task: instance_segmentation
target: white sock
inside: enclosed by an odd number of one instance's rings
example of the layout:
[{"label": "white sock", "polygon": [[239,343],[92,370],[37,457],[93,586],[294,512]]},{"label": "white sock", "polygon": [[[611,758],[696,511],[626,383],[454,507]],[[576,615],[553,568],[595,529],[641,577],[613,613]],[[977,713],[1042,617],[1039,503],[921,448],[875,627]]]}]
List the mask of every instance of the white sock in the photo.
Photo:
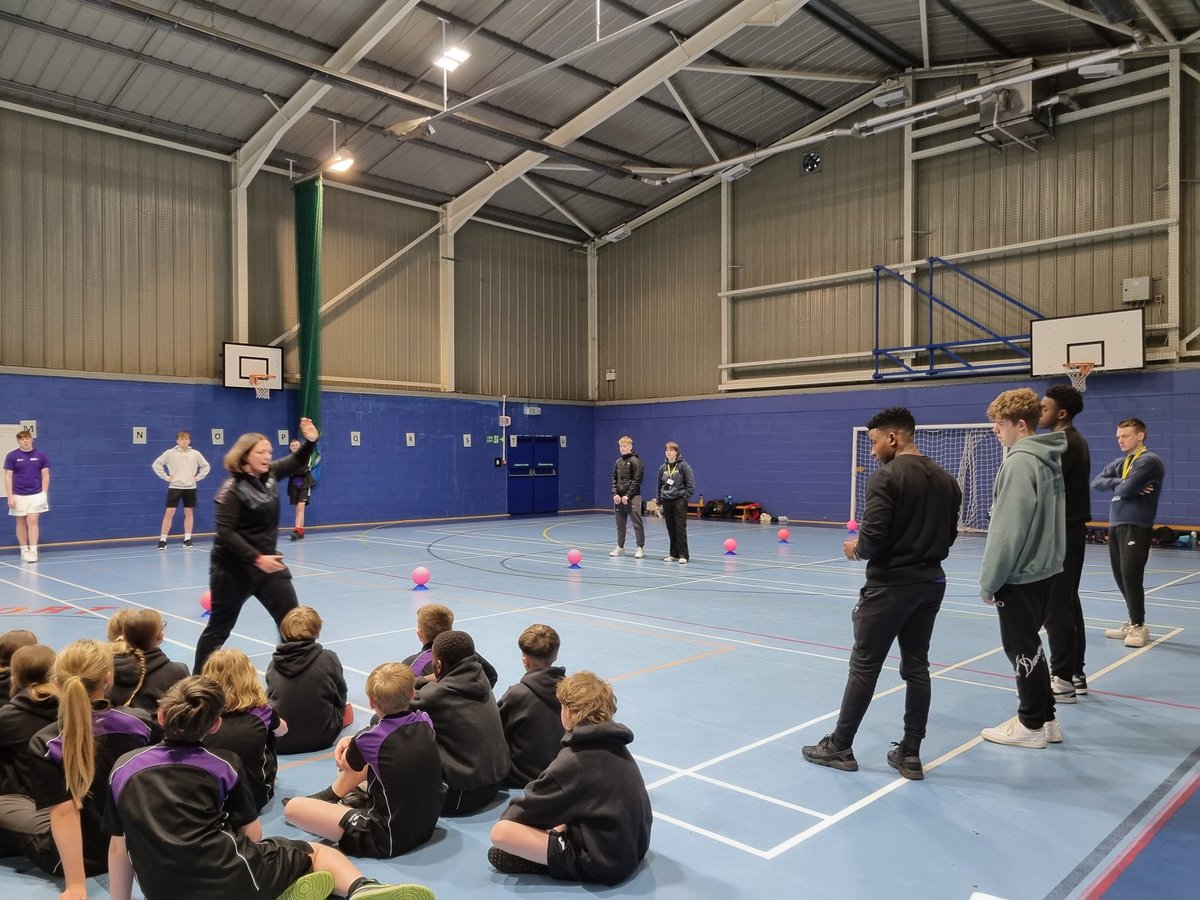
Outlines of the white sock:
[{"label": "white sock", "polygon": [[167,539],[167,534],[160,534],[160,542],[164,542],[165,543]]},{"label": "white sock", "polygon": [[192,535],[189,533],[185,533],[184,538],[184,540],[189,541],[192,539]]}]

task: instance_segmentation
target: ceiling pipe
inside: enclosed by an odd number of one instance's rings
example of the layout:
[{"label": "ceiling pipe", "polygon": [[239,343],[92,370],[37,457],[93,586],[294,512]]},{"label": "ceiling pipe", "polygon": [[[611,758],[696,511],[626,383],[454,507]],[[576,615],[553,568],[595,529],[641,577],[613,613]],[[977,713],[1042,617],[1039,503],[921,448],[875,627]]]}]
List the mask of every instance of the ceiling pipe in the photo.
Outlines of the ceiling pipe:
[{"label": "ceiling pipe", "polygon": [[732,165],[765,159],[788,151],[824,143],[834,138],[847,137],[865,137],[898,128],[929,117],[946,108],[956,105],[977,102],[984,96],[1005,88],[1073,71],[1081,67],[1129,55],[1141,49],[1137,43],[1091,54],[1061,63],[962,90],[928,101],[892,111],[858,122],[847,128],[841,128],[787,142],[694,168],[660,179],[642,177],[643,181],[654,184],[670,184],[685,180],[714,174]]}]

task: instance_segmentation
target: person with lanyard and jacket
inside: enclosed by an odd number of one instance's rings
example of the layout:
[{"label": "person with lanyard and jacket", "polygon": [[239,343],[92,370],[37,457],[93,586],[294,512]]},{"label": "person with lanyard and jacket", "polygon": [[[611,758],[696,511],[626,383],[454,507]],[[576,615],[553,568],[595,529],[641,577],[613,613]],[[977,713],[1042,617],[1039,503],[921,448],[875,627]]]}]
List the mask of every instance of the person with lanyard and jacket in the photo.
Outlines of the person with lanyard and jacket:
[{"label": "person with lanyard and jacket", "polygon": [[633,449],[633,439],[629,436],[622,436],[618,441],[620,456],[614,464],[611,483],[617,534],[617,545],[608,555],[612,557],[623,556],[629,522],[632,521],[636,543],[635,558],[643,559],[645,538],[641,506],[641,489],[644,476],[644,465]]},{"label": "person with lanyard and jacket", "polygon": [[193,672],[199,675],[208,656],[224,644],[237,622],[242,607],[250,596],[256,596],[278,625],[298,602],[290,573],[277,549],[278,525],[280,507],[279,482],[306,466],[320,433],[309,418],[300,419],[300,433],[305,439],[297,451],[274,463],[272,442],[262,433],[243,434],[226,455],[223,463],[229,475],[215,496],[216,535],[210,561],[211,616],[197,643]]},{"label": "person with lanyard and jacket", "polygon": [[665,444],[665,460],[659,470],[655,512],[664,519],[669,540],[669,552],[663,561],[686,565],[690,559],[687,538],[687,519],[688,503],[695,490],[695,481],[692,467],[681,457],[679,445],[673,441]]},{"label": "person with lanyard and jacket", "polygon": [[1165,469],[1162,459],[1146,449],[1147,425],[1139,418],[1128,418],[1117,424],[1116,438],[1123,455],[1107,465],[1091,483],[1094,490],[1112,493],[1109,534],[1110,562],[1115,581],[1124,598],[1129,620],[1120,627],[1104,631],[1107,638],[1123,640],[1125,647],[1136,648],[1144,647],[1150,638],[1145,619],[1144,575]]}]

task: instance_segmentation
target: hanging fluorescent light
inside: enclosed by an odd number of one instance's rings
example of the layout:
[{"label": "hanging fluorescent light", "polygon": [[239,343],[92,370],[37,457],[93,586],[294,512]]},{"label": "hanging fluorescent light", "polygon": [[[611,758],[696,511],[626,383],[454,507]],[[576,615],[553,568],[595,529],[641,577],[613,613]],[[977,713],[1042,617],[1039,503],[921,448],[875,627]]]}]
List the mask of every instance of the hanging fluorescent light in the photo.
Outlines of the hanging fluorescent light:
[{"label": "hanging fluorescent light", "polygon": [[456,70],[463,62],[470,58],[471,53],[460,47],[453,47],[444,51],[443,55],[434,61],[434,65],[440,67],[449,72]]},{"label": "hanging fluorescent light", "polygon": [[338,153],[326,164],[325,169],[328,171],[341,173],[350,169],[354,164],[354,158],[344,153]]}]

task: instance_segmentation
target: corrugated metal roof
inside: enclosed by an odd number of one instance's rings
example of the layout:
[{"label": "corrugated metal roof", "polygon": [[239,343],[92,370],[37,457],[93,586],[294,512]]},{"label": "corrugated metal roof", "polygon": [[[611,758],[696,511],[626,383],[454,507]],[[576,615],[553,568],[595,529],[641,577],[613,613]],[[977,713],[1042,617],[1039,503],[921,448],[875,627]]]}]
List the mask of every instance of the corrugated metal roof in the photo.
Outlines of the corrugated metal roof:
[{"label": "corrugated metal roof", "polygon": [[[456,196],[591,107],[731,9],[739,0],[701,0],[609,45],[509,87],[511,81],[543,67],[547,60],[590,46],[597,36],[594,0],[421,0],[353,71],[379,89],[337,83],[279,137],[273,163],[295,159],[300,171],[315,165],[333,150],[329,116],[340,119],[339,138],[355,155],[360,167],[344,178],[423,199]],[[33,102],[183,141],[243,143],[273,118],[267,94],[280,104],[299,90],[312,74],[253,48],[235,49],[230,42],[247,41],[320,65],[378,9],[379,0],[146,0],[141,4],[220,32],[228,42],[147,21],[147,16],[119,9],[122,0],[0,0],[0,96]],[[673,85],[719,154],[727,158],[775,141],[867,90],[870,85],[685,71],[672,75]],[[931,60],[934,66],[998,58],[997,43],[1019,56],[1060,54],[1125,43],[1127,37],[1028,0],[950,0],[985,36],[975,33],[936,0],[927,2]],[[692,63],[783,70],[822,70],[884,78],[896,74],[895,60],[801,8],[780,25],[737,28]],[[601,122],[551,160],[665,166],[706,164],[712,158],[661,81]],[[546,172],[548,193],[601,233],[688,186],[662,187],[585,170]],[[502,87],[467,113],[491,129],[470,128],[451,119],[436,122],[434,135],[403,143],[382,133],[386,126],[422,115],[421,107],[384,96],[382,86],[422,98],[436,110],[442,103],[442,72],[431,64],[443,45],[439,14],[448,18],[447,41],[470,49],[471,59],[447,77],[451,104]],[[839,10],[915,59],[921,57],[921,25],[914,0],[821,0],[823,9]],[[494,193],[484,210],[562,232],[574,226],[527,185],[516,183]],[[671,4],[674,0],[604,0],[600,32],[606,37]],[[1200,30],[1200,6],[1193,0],[1148,0],[1178,39]],[[1158,41],[1154,24],[1139,14],[1138,25]]]}]

